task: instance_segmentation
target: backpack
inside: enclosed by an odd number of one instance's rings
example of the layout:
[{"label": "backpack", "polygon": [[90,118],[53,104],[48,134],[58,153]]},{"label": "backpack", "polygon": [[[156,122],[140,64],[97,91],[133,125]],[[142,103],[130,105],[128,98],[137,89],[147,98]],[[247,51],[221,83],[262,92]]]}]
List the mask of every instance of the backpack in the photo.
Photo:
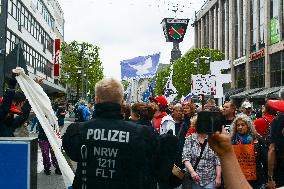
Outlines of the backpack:
[{"label": "backpack", "polygon": [[79,108],[79,106],[74,110],[75,114],[75,122],[83,122],[84,121],[83,112],[83,108]]}]

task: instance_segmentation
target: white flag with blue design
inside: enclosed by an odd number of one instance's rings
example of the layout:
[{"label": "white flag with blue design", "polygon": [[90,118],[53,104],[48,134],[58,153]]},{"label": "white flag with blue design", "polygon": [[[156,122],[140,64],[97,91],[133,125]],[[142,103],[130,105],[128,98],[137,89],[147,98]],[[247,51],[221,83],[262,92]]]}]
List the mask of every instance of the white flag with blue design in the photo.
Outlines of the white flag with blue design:
[{"label": "white flag with blue design", "polygon": [[158,66],[160,57],[160,53],[155,54],[146,56],[140,56],[132,59],[121,61],[121,78],[122,80],[126,80],[132,78],[138,79],[143,78],[148,78],[153,77],[156,73]]},{"label": "white flag with blue design", "polygon": [[172,81],[173,71],[173,65],[171,65],[171,70],[170,75],[166,84],[164,91],[164,95],[168,101],[169,102],[175,101],[174,100],[177,95],[178,95],[178,91],[176,89],[173,85]]}]

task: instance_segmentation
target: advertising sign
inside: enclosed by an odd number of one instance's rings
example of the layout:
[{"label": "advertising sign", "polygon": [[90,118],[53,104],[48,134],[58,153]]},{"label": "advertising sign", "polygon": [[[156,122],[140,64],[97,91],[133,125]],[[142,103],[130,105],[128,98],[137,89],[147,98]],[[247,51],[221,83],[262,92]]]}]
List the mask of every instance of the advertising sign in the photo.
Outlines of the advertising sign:
[{"label": "advertising sign", "polygon": [[271,36],[271,44],[274,44],[280,41],[279,28],[279,18],[280,17],[276,16],[272,18],[270,22]]},{"label": "advertising sign", "polygon": [[188,25],[189,19],[180,19],[168,18],[164,18],[162,22],[164,34],[167,42],[182,42]]},{"label": "advertising sign", "polygon": [[54,78],[57,79],[58,79],[60,72],[60,39],[55,39],[55,51],[54,55],[55,53],[54,60]]}]

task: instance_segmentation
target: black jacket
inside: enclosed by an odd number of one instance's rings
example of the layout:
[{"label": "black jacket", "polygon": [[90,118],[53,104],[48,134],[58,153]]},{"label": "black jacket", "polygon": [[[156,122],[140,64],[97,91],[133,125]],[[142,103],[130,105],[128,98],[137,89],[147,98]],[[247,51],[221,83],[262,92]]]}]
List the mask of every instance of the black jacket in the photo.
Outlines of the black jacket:
[{"label": "black jacket", "polygon": [[81,189],[85,183],[88,189],[145,189],[152,188],[151,183],[147,180],[150,178],[155,179],[155,173],[151,173],[149,167],[156,164],[154,156],[157,152],[157,144],[158,138],[151,128],[131,122],[122,120],[121,109],[120,105],[111,103],[103,103],[101,104],[96,104],[96,113],[95,119],[82,123],[74,123],[69,126],[63,138],[63,147],[68,156],[73,160],[78,162],[73,185],[73,189]]},{"label": "black jacket", "polygon": [[24,113],[20,115],[15,117],[15,118],[11,116],[7,117],[15,92],[15,90],[11,89],[12,90],[8,89],[5,93],[3,99],[3,100],[0,106],[0,137],[13,137],[15,129],[19,127],[26,122],[27,118],[28,119],[31,108],[31,107],[28,101],[26,101],[22,108],[22,113]]}]

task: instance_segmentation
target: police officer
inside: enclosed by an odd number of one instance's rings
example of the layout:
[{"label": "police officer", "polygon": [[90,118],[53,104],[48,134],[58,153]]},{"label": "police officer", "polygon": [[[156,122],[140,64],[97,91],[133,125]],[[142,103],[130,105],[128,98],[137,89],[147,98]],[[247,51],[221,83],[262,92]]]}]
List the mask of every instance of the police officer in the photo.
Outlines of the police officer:
[{"label": "police officer", "polygon": [[149,183],[155,183],[153,180],[149,181],[149,179],[156,179],[157,174],[148,172],[150,165],[158,165],[156,158],[158,144],[158,139],[153,130],[148,127],[131,122],[124,121],[121,112],[121,105],[123,98],[123,87],[120,82],[114,79],[105,79],[98,82],[95,88],[96,94],[95,98],[96,106],[95,119],[82,123],[74,123],[69,126],[63,138],[63,147],[68,156],[73,160],[78,162],[73,185],[74,189],[84,188],[87,189],[138,189],[156,188],[156,184],[150,186]]}]

